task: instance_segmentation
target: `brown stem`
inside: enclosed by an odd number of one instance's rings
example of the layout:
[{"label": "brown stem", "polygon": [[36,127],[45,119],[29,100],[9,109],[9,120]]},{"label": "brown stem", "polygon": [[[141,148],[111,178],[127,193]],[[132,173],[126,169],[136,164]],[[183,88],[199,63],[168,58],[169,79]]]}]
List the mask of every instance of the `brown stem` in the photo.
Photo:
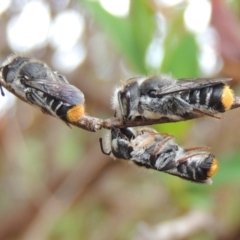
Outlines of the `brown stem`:
[{"label": "brown stem", "polygon": [[[96,124],[94,130],[100,130],[101,128],[110,129],[114,126],[121,128],[124,127],[133,127],[150,125],[159,124],[170,123],[184,121],[194,119],[193,117],[177,120],[167,119],[169,118],[153,119],[143,119],[126,122],[124,123],[121,119],[113,117],[108,119],[103,120],[95,118],[93,118],[89,116],[88,119],[84,119],[83,125],[88,126],[94,126],[94,124]],[[240,107],[240,97],[235,97],[234,104],[233,104],[231,109],[229,110],[235,109]],[[78,123],[75,126],[81,127]],[[83,118],[79,121],[82,122]],[[88,129],[84,128],[89,131],[89,127]]]},{"label": "brown stem", "polygon": [[[114,126],[121,128],[126,127],[147,126],[147,125],[160,124],[176,122],[184,121],[189,120],[196,118],[197,117],[187,117],[183,119],[175,120],[164,117],[159,119],[140,119],[132,121],[129,121],[124,123],[121,119],[113,117],[108,119],[103,120],[98,118],[85,115],[79,121],[74,123],[70,123],[70,124],[83,129],[87,131],[95,132],[103,128],[107,129],[111,129]],[[14,92],[10,89],[2,79],[0,79],[0,86],[4,87],[13,94],[19,98],[23,101],[27,102],[26,99],[25,99]],[[240,97],[235,97],[234,102],[230,110],[240,107]]]}]

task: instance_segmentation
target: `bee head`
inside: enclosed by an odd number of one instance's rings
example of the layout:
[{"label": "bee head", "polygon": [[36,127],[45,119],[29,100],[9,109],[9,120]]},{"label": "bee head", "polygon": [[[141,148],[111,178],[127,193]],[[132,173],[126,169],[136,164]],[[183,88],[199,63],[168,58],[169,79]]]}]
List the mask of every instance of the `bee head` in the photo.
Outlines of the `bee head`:
[{"label": "bee head", "polygon": [[136,80],[135,82],[132,82],[126,85],[125,86],[123,90],[118,92],[118,98],[121,114],[124,120],[126,120],[132,117],[138,110],[139,101],[140,97],[139,84]]},{"label": "bee head", "polygon": [[12,83],[18,76],[19,69],[27,62],[29,62],[29,59],[27,58],[22,57],[15,55],[11,55],[3,64],[2,68],[1,66],[1,71],[3,80],[7,83]]}]

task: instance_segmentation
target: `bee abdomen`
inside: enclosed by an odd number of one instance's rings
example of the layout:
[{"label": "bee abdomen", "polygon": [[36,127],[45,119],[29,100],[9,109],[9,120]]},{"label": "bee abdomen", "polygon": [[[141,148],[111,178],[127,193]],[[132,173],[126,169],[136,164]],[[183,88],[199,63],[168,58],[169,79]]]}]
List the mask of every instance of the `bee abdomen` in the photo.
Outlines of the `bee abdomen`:
[{"label": "bee abdomen", "polygon": [[192,179],[199,182],[204,181],[213,176],[216,172],[218,168],[218,162],[215,157],[211,154],[209,154],[205,159],[198,161],[191,160],[193,161],[187,161],[182,163],[177,167],[178,171],[182,173],[182,176],[188,178],[188,179]]},{"label": "bee abdomen", "polygon": [[57,104],[55,109],[52,110],[55,111],[57,116],[61,118],[61,119],[65,121],[69,120],[67,118],[67,113],[71,108],[73,106],[68,106],[64,104],[60,101],[57,101],[56,104]]},{"label": "bee abdomen", "polygon": [[84,106],[82,105],[74,105],[66,103],[51,96],[47,94],[43,94],[43,98],[44,100],[46,105],[51,109],[52,113],[52,115],[56,115],[57,116],[64,121],[67,122],[73,123],[79,121],[85,113],[84,110]]},{"label": "bee abdomen", "polygon": [[224,112],[228,110],[232,107],[234,100],[234,94],[233,92],[228,85],[224,84],[219,84],[215,86],[206,87],[201,89],[196,89],[186,92],[181,93],[181,98],[188,102],[189,104],[194,105],[201,107],[207,108],[208,109],[212,109],[219,112]]}]

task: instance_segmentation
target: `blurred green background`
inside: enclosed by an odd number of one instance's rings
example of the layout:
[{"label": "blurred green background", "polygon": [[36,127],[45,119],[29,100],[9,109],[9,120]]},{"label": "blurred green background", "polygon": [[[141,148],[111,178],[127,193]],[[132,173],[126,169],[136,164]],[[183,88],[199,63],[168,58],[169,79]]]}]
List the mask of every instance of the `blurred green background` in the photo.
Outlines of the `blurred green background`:
[{"label": "blurred green background", "polygon": [[[0,239],[98,240],[187,239],[199,240],[226,239],[240,239],[240,132],[238,128],[240,121],[240,113],[238,109],[225,113],[222,120],[207,118],[172,124],[166,124],[153,126],[160,132],[173,134],[179,144],[186,147],[209,146],[219,160],[219,168],[211,186],[191,183],[163,173],[143,169],[122,161],[113,161],[101,153],[99,146],[98,139],[106,134],[107,130],[91,133],[74,127],[70,128],[60,121],[44,114],[28,105],[13,97],[5,91],[6,97],[1,97],[0,142]],[[213,76],[232,77],[231,87],[240,95],[239,85],[240,79],[240,4],[238,0],[225,1],[221,0],[176,0],[168,1],[160,0],[66,1],[26,1],[8,0],[0,5],[0,59],[2,63],[10,53],[15,52],[42,60],[46,62],[84,92],[86,100],[86,108],[89,115],[105,119],[114,116],[111,107],[111,98],[114,88],[122,80],[139,75],[150,75],[168,73],[178,78],[215,77]]]}]

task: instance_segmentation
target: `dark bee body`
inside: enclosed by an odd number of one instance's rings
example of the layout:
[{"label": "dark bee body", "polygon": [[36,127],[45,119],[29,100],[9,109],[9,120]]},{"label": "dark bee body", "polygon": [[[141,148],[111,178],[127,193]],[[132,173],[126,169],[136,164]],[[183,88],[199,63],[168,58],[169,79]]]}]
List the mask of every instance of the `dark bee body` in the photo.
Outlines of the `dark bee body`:
[{"label": "dark bee body", "polygon": [[189,90],[191,91],[180,92],[180,97],[191,105],[195,106],[196,109],[203,109],[203,110],[208,108],[211,109],[211,113],[220,112],[224,112],[229,109],[228,106],[224,105],[224,103],[222,100],[222,96],[224,93],[226,86],[225,84],[220,83],[220,84],[199,89]]},{"label": "dark bee body", "polygon": [[110,146],[111,150],[109,154],[113,157],[119,159],[129,160],[140,166],[168,173],[191,181],[203,183],[211,183],[210,177],[214,175],[217,170],[218,165],[217,161],[213,155],[202,148],[184,149],[177,145],[173,140],[172,136],[164,134],[163,135],[158,133],[152,129],[148,128],[141,128],[136,131],[131,128],[127,128],[119,129],[114,127],[111,131],[111,140]]},{"label": "dark bee body", "polygon": [[[212,167],[214,163],[214,156],[211,154],[207,155],[204,161],[200,161],[202,160],[200,158],[199,161],[187,161],[182,163],[176,167],[176,173],[180,172],[182,173],[181,177],[184,178],[189,179],[197,179],[200,181],[204,181],[206,178],[206,176],[210,177],[211,175],[211,173],[209,171]],[[176,176],[175,171],[170,171],[167,172]],[[195,169],[195,171],[192,171],[192,169]]]},{"label": "dark bee body", "polygon": [[68,123],[77,122],[84,114],[84,96],[82,92],[74,86],[69,84],[65,77],[53,71],[44,63],[37,60],[13,55],[5,62],[1,68],[2,77],[6,84],[6,88],[20,98],[28,103],[41,109],[45,113],[59,118]]},{"label": "dark bee body", "polygon": [[158,77],[142,78],[135,78],[125,82],[121,89],[116,89],[113,99],[113,107],[116,111],[116,115],[126,121],[134,120],[139,117],[147,119],[158,119],[165,117],[175,120],[179,120],[191,117],[199,117],[205,115],[215,117],[216,114],[229,110],[233,104],[234,100],[234,95],[232,91],[226,83],[231,79],[183,79],[178,81],[167,75],[162,75]]}]

